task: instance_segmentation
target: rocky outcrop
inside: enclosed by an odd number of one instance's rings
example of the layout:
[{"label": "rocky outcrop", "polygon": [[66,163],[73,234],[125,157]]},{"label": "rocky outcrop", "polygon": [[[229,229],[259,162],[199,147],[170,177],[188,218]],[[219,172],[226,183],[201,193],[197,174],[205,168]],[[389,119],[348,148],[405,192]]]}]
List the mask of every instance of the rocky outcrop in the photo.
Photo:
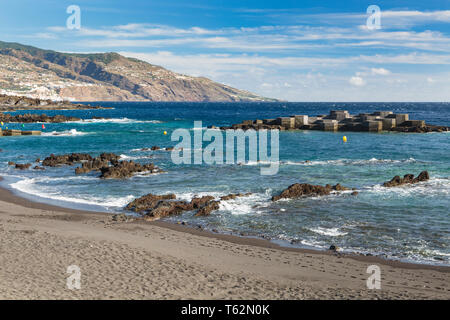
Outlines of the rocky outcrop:
[{"label": "rocky outcrop", "polygon": [[144,196],[134,200],[126,206],[126,210],[131,210],[137,212],[141,212],[149,209],[150,208],[154,208],[158,203],[159,202],[163,200],[173,200],[177,198],[174,194],[160,195],[159,195],[148,194]]},{"label": "rocky outcrop", "polygon": [[137,173],[141,173],[145,172],[152,173],[159,173],[163,171],[151,163],[143,165],[132,161],[121,161],[113,164],[113,166],[104,167],[100,168],[101,173],[100,178],[107,179],[123,179],[128,178],[132,176]]},{"label": "rocky outcrop", "polygon": [[72,165],[76,163],[78,163],[82,161],[88,161],[92,160],[92,156],[88,154],[82,153],[71,153],[73,154],[60,155],[56,155],[52,154],[48,157],[43,160],[42,165],[44,166],[51,167],[55,167],[65,165]]},{"label": "rocky outcrop", "polygon": [[399,175],[394,177],[389,181],[383,183],[384,188],[385,187],[394,187],[406,184],[412,184],[420,182],[429,180],[430,179],[429,174],[427,171],[423,171],[416,177],[415,178],[413,174],[406,174],[402,179]]},{"label": "rocky outcrop", "polygon": [[220,201],[209,201],[205,203],[205,205],[200,208],[195,215],[196,216],[206,216],[210,215],[211,212],[215,210],[218,210],[219,208]]},{"label": "rocky outcrop", "polygon": [[177,215],[185,211],[197,210],[195,216],[207,216],[211,214],[211,212],[220,208],[220,201],[234,199],[239,196],[245,196],[250,194],[242,194],[232,194],[221,197],[221,200],[215,200],[215,197],[207,195],[208,196],[196,197],[192,198],[190,202],[177,200],[175,194],[160,195],[148,194],[133,201],[124,208],[141,214],[148,220],[153,220],[172,215]]},{"label": "rocky outcrop", "polygon": [[225,196],[221,196],[220,199],[224,201],[228,200],[232,200],[237,198],[239,197],[243,197],[251,195],[253,193],[244,193],[246,194],[241,193],[238,193],[234,194],[230,194]]},{"label": "rocky outcrop", "polygon": [[334,186],[328,185],[324,186],[307,184],[297,184],[290,185],[286,190],[282,191],[280,195],[274,196],[272,197],[272,201],[277,201],[284,198],[294,198],[316,196],[321,196],[330,195],[334,191],[344,191],[349,189],[338,184]]},{"label": "rocky outcrop", "polygon": [[215,198],[212,196],[204,196],[202,197],[195,197],[191,200],[191,204],[194,209],[199,209],[206,205],[208,203],[214,200]]},{"label": "rocky outcrop", "polygon": [[88,173],[92,171],[99,171],[103,168],[109,167],[110,163],[114,165],[118,163],[120,158],[121,157],[117,155],[112,153],[103,153],[98,157],[94,158],[86,162],[83,162],[82,166],[75,169],[75,173],[78,174],[84,174]]},{"label": "rocky outcrop", "polygon": [[31,163],[26,163],[28,164],[15,164],[15,169],[24,170],[29,169],[31,167]]},{"label": "rocky outcrop", "polygon": [[113,153],[103,153],[99,156],[94,158],[91,155],[82,153],[71,153],[73,154],[59,155],[55,155],[53,154],[41,161],[43,166],[54,167],[65,165],[72,165],[83,162],[81,166],[75,169],[75,174],[85,174],[94,171],[101,171],[100,178],[109,179],[123,179],[131,177],[136,173],[142,173],[146,172],[151,173],[158,173],[163,171],[151,163],[147,164],[141,164],[130,161],[119,161],[120,156]]},{"label": "rocky outcrop", "polygon": [[48,116],[45,114],[31,114],[15,115],[0,113],[0,121],[7,123],[34,123],[38,122],[49,123],[61,123],[71,121],[77,121],[81,120],[80,118],[63,116],[63,115]]},{"label": "rocky outcrop", "polygon": [[188,211],[193,209],[193,207],[190,203],[183,201],[177,201],[175,194],[160,195],[148,194],[135,200],[127,205],[125,209],[140,213],[148,220],[153,220],[168,216],[173,215],[179,214],[184,211]]}]

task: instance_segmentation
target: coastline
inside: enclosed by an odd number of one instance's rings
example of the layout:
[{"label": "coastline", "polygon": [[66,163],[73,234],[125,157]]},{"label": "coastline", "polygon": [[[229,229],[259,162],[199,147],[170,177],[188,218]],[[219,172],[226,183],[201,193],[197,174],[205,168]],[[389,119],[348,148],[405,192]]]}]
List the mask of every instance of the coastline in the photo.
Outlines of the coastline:
[{"label": "coastline", "polygon": [[[0,278],[6,279],[0,283],[0,298],[73,299],[83,298],[114,299],[166,299],[170,298],[219,299],[239,298],[258,299],[450,299],[450,267],[416,264],[370,257],[280,246],[267,240],[212,233],[206,231],[162,221],[148,222],[137,220],[129,222],[114,222],[111,214],[70,209],[34,202],[20,197],[6,189],[0,187],[0,227],[2,256]],[[86,270],[86,288],[78,291],[70,291],[65,287],[66,267],[72,264],[79,264],[82,271]],[[382,274],[382,290],[367,290],[367,265],[379,264]]]},{"label": "coastline", "polygon": [[[342,258],[346,258],[369,263],[368,262],[408,269],[422,269],[435,270],[443,272],[450,272],[450,266],[434,264],[408,262],[397,260],[384,258],[377,256],[371,256],[355,253],[345,253],[341,252],[337,253],[327,250],[302,248],[298,247],[281,245],[260,237],[250,237],[214,232],[192,225],[183,225],[162,220],[148,221],[137,219],[130,223],[139,224],[150,225],[175,231],[188,233],[192,235],[216,239],[240,245],[249,245],[263,248],[280,250],[290,252],[296,252],[306,254],[314,254],[332,256],[337,254]],[[109,218],[117,213],[75,209],[71,208],[34,201],[21,196],[4,187],[0,186],[0,201],[22,206],[31,209],[36,209],[48,211],[55,211],[68,214],[70,218],[76,215],[92,215]],[[0,182],[4,180],[0,175]]]}]

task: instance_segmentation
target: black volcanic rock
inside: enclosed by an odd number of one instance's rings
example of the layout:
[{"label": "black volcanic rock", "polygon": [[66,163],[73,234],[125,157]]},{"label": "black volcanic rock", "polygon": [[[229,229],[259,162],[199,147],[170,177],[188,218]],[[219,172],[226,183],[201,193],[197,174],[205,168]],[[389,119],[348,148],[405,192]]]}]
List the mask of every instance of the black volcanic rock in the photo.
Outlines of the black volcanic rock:
[{"label": "black volcanic rock", "polygon": [[394,177],[389,181],[383,183],[384,188],[385,187],[394,187],[406,184],[412,184],[420,182],[429,180],[429,174],[427,171],[423,171],[416,177],[415,178],[413,174],[406,174],[402,179],[399,175]]}]

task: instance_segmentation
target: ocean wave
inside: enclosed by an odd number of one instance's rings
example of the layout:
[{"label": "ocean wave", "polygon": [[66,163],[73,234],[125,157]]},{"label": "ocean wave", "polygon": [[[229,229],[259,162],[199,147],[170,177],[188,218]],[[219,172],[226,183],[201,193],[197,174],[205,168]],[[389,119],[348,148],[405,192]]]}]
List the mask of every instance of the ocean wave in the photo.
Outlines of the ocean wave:
[{"label": "ocean wave", "polygon": [[152,157],[148,156],[130,156],[123,154],[120,155],[120,160],[136,160],[145,159],[149,159]]},{"label": "ocean wave", "polygon": [[347,235],[348,233],[340,231],[339,232],[339,228],[331,228],[318,227],[314,228],[306,228],[309,230],[315,233],[327,236],[335,237]]},{"label": "ocean wave", "polygon": [[87,124],[94,124],[111,123],[121,124],[142,123],[152,123],[154,124],[163,123],[162,121],[158,120],[141,120],[131,119],[125,117],[123,118],[100,119],[84,119],[77,121],[70,121],[65,123]]},{"label": "ocean wave", "polygon": [[42,198],[72,203],[91,205],[99,206],[107,208],[122,208],[134,199],[136,197],[132,195],[121,197],[116,197],[112,196],[104,197],[86,196],[74,197],[66,195],[58,191],[50,190],[38,184],[50,178],[45,178],[45,180],[36,178],[26,178],[24,179],[10,184],[10,187],[24,193]]},{"label": "ocean wave", "polygon": [[342,166],[349,165],[367,165],[390,164],[410,163],[421,162],[425,161],[419,161],[411,157],[412,158],[398,160],[390,159],[379,159],[375,158],[367,159],[348,159],[326,160],[318,160],[308,161],[310,160],[295,162],[297,161],[282,161],[281,164],[284,165],[300,165],[304,166],[327,165],[338,165]]},{"label": "ocean wave", "polygon": [[84,132],[80,132],[75,129],[69,129],[71,130],[59,131],[61,132],[56,131],[48,132],[42,132],[41,135],[44,136],[55,136],[59,137],[74,136],[81,136],[89,134],[89,133]]},{"label": "ocean wave", "polygon": [[441,196],[446,196],[450,195],[450,178],[446,178],[434,177],[429,180],[413,184],[407,184],[395,187],[385,187],[380,184],[369,187],[362,188],[363,190],[377,194],[390,196],[394,195],[399,196]]},{"label": "ocean wave", "polygon": [[304,239],[300,241],[301,244],[305,246],[315,248],[322,249],[327,248],[323,243],[319,241],[309,240]]},{"label": "ocean wave", "polygon": [[243,215],[255,213],[257,214],[262,212],[257,208],[267,207],[269,198],[264,194],[254,193],[249,195],[235,198],[235,199],[226,200],[222,200],[219,205],[219,209],[223,211],[227,211],[233,215]]}]

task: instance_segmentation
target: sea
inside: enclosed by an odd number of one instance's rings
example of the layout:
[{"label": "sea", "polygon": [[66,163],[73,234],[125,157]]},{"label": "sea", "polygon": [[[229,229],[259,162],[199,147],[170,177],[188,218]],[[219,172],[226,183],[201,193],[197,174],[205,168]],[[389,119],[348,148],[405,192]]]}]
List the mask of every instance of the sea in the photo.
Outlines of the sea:
[{"label": "sea", "polygon": [[[450,103],[238,103],[138,102],[89,102],[112,109],[40,111],[23,111],[11,113],[45,113],[49,115],[61,114],[81,118],[80,122],[46,123],[42,136],[0,137],[0,175],[4,178],[0,185],[30,200],[84,210],[134,214],[123,209],[133,199],[149,193],[158,194],[175,193],[178,199],[189,200],[195,196],[211,195],[217,198],[231,193],[253,193],[249,196],[221,202],[220,209],[205,217],[194,217],[195,211],[163,219],[175,223],[183,222],[192,227],[202,226],[206,230],[246,237],[264,238],[284,246],[326,250],[333,244],[345,252],[377,256],[388,259],[427,264],[450,265],[450,135],[446,133],[395,133],[288,131],[279,133],[279,169],[275,175],[262,175],[260,169],[264,162],[180,164],[174,163],[171,152],[163,149],[178,144],[180,140],[172,141],[173,134],[178,128],[194,134],[194,121],[201,121],[204,131],[208,125],[226,126],[246,120],[271,118],[301,114],[312,116],[326,114],[331,110],[348,110],[351,114],[388,110],[398,113],[409,113],[411,119],[419,119],[431,124],[450,126]],[[73,169],[79,165],[34,170],[16,170],[7,162],[26,163],[45,158],[51,154],[65,154],[74,152],[89,153],[94,156],[104,152],[112,152],[121,155],[121,160],[131,160],[141,163],[153,163],[166,172],[152,175],[141,174],[125,180],[102,180],[97,172],[76,176]],[[319,197],[271,201],[272,197],[294,183],[306,183],[318,185],[340,184],[357,190],[358,195],[351,195],[351,191]],[[383,187],[382,183],[397,175],[417,174],[426,169],[432,179],[416,184],[390,188]],[[29,130],[42,130],[42,123],[27,124],[7,123],[2,128]],[[160,146],[160,150],[147,150],[153,146]],[[92,120],[93,116],[106,118]],[[345,134],[347,142],[342,142]]]}]

